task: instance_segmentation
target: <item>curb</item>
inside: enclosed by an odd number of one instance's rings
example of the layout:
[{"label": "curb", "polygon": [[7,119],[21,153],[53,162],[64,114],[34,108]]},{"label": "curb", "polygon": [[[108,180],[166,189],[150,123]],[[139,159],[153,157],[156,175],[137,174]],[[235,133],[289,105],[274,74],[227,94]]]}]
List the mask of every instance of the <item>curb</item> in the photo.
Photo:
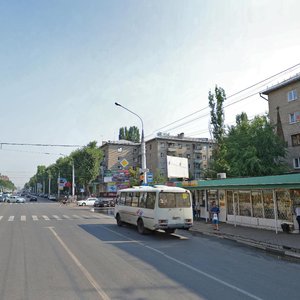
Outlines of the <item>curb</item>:
[{"label": "curb", "polygon": [[191,227],[190,231],[208,236],[220,238],[229,240],[246,245],[247,246],[256,248],[272,254],[290,258],[295,259],[300,261],[300,253],[299,249],[289,247],[282,245],[276,245],[258,241],[253,240],[238,236],[236,236],[224,233],[218,233],[201,231],[197,229],[192,229]]}]

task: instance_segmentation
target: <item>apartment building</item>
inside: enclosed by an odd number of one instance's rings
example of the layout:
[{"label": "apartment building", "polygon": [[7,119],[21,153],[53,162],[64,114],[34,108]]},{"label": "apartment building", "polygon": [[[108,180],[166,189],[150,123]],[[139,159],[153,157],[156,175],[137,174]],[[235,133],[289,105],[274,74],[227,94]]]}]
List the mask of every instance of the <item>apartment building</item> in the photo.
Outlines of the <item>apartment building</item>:
[{"label": "apartment building", "polygon": [[158,170],[162,176],[168,177],[167,168],[167,156],[183,157],[188,159],[189,175],[189,179],[198,179],[203,178],[203,170],[207,168],[211,159],[213,145],[212,141],[206,138],[195,138],[185,137],[183,132],[176,136],[171,136],[168,134],[159,133],[156,137],[146,142],[146,155],[147,167],[154,175]]},{"label": "apartment building", "polygon": [[291,78],[269,88],[260,94],[268,96],[270,122],[277,125],[277,132],[286,142],[288,151],[286,160],[291,170],[300,172],[300,73]]},{"label": "apartment building", "polygon": [[118,141],[111,141],[103,142],[100,148],[103,152],[103,160],[100,167],[100,192],[114,192],[118,189],[122,187],[127,187],[129,184],[129,173],[128,171],[129,167],[135,168],[140,166],[141,155],[140,150],[140,143],[134,143],[130,141],[124,140]]}]

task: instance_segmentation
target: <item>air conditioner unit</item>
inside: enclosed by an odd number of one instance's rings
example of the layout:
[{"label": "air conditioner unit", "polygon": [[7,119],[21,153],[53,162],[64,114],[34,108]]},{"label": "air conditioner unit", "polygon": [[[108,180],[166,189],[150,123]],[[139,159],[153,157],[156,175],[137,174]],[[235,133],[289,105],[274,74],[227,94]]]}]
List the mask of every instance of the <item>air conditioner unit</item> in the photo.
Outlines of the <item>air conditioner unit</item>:
[{"label": "air conditioner unit", "polygon": [[217,173],[217,178],[220,179],[226,179],[226,173]]}]

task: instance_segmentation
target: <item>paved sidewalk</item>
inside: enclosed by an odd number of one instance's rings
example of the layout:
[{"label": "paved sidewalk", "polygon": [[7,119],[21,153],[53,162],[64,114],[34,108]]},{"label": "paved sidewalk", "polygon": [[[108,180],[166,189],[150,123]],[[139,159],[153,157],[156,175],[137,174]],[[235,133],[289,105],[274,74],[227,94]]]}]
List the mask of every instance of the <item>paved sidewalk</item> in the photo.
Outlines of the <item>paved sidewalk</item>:
[{"label": "paved sidewalk", "polygon": [[236,226],[229,224],[225,223],[221,223],[219,227],[220,229],[219,231],[213,230],[213,227],[211,223],[206,223],[205,220],[195,221],[194,219],[194,226],[189,230],[212,236],[233,240],[242,243],[271,252],[276,254],[295,258],[300,259],[300,234],[296,233],[290,233],[278,232],[278,234],[274,231],[241,226]]}]

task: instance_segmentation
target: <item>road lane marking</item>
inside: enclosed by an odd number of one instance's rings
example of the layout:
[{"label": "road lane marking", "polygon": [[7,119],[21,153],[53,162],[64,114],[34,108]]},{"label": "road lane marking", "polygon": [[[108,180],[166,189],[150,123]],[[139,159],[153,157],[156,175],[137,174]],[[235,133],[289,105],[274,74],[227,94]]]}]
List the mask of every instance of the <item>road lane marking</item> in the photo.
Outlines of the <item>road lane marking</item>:
[{"label": "road lane marking", "polygon": [[77,219],[81,219],[81,217],[77,215],[73,215],[74,218]]},{"label": "road lane marking", "polygon": [[32,215],[33,222],[34,221],[38,221],[38,217],[36,215]]},{"label": "road lane marking", "polygon": [[54,229],[53,227],[47,227],[53,234],[58,241],[68,254],[73,260],[78,267],[82,272],[90,283],[95,289],[102,300],[110,300],[110,298],[108,296],[98,284],[96,281],[88,271],[81,263],[79,260],[72,252],[64,242],[58,235]]},{"label": "road lane marking", "polygon": [[132,239],[127,236],[103,226],[104,229],[122,237],[135,242],[141,246],[146,248],[165,257],[167,259],[178,264],[187,268],[201,275],[217,282],[234,290],[253,299],[258,300],[263,300],[263,299],[244,290],[223,280],[216,277],[206,272],[200,270],[175,258],[174,258],[163,252],[150,246],[148,246],[144,243],[140,241]]},{"label": "road lane marking", "polygon": [[2,220],[3,216],[0,216],[0,222]]},{"label": "road lane marking", "polygon": [[70,219],[69,220],[71,219],[68,215],[64,215],[62,216],[66,219]]},{"label": "road lane marking", "polygon": [[49,221],[50,219],[46,216],[44,215],[41,217],[45,218],[43,219]]},{"label": "road lane marking", "polygon": [[14,221],[14,216],[10,216],[8,220],[9,221]]},{"label": "road lane marking", "polygon": [[53,217],[57,220],[63,220],[61,218],[56,215],[53,215]]},{"label": "road lane marking", "polygon": [[21,221],[26,221],[26,216],[24,215],[21,216]]}]

